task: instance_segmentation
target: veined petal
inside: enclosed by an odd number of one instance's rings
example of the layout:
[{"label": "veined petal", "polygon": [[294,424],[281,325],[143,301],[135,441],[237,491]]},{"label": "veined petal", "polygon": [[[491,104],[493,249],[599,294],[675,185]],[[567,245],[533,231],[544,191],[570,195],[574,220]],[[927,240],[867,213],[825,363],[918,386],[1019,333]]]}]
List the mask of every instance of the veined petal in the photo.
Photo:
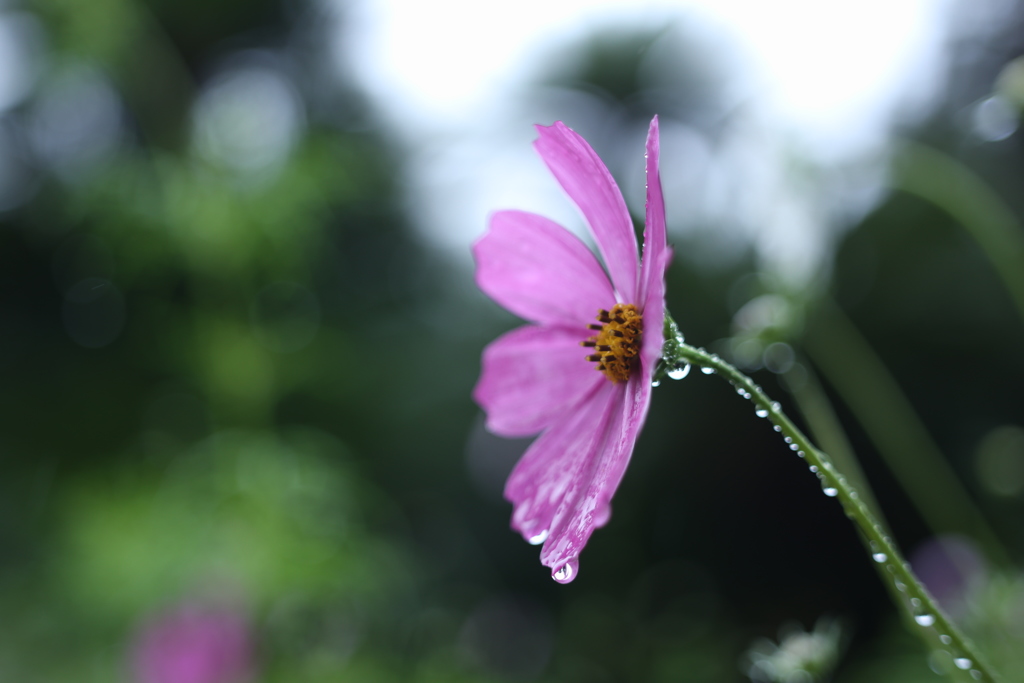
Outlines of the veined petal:
[{"label": "veined petal", "polygon": [[621,193],[607,168],[587,142],[559,120],[549,127],[537,125],[539,137],[534,143],[535,148],[570,198],[575,202],[583,214],[594,236],[616,291],[623,303],[637,302],[637,279],[638,267],[637,244],[632,222]]},{"label": "veined petal", "polygon": [[672,252],[668,247],[665,214],[665,207],[660,177],[660,140],[658,116],[651,120],[646,146],[647,195],[643,252],[640,279],[640,302],[643,307],[645,332],[655,331],[644,335],[641,359],[643,370],[650,372],[660,356],[663,343],[662,329],[664,320],[665,296],[665,273],[671,259]]},{"label": "veined petal", "polygon": [[493,215],[489,231],[472,246],[477,266],[476,280],[479,287],[495,301],[514,313],[532,322],[555,325],[578,325],[582,327],[593,321],[599,309],[612,307],[616,300],[608,279],[593,253],[572,233],[547,218],[523,211],[502,211]]},{"label": "veined petal", "polygon": [[573,579],[579,555],[594,530],[608,521],[610,513],[610,501],[622,479],[649,408],[651,393],[650,380],[637,373],[624,385],[616,385],[612,405],[613,409],[594,457],[580,470],[563,496],[541,553],[541,563],[556,572],[567,564],[574,568],[566,580]]},{"label": "veined petal", "polygon": [[602,377],[601,382],[568,411],[533,443],[516,466],[506,482],[505,497],[514,504],[512,527],[518,531],[530,542],[538,543],[547,537],[556,521],[555,516],[564,504],[565,495],[579,487],[580,478],[587,478],[607,433],[607,428],[624,385],[615,386]]},{"label": "veined petal", "polygon": [[474,399],[487,413],[487,427],[492,433],[511,437],[533,435],[562,419],[564,414],[600,383],[609,383],[586,358],[587,350],[579,344],[591,333],[585,329],[525,326],[507,333],[491,343],[483,352],[481,376],[473,392]]}]

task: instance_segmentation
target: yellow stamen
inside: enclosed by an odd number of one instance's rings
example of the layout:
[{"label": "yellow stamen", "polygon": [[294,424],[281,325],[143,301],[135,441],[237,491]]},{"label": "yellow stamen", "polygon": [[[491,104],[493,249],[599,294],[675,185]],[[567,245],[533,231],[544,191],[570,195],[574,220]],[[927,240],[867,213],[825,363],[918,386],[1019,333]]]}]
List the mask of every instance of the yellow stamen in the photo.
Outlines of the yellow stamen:
[{"label": "yellow stamen", "polygon": [[597,318],[601,325],[590,324],[588,328],[600,331],[597,335],[590,337],[585,341],[581,342],[582,346],[595,348],[596,353],[586,356],[587,360],[598,363],[597,368],[614,383],[627,381],[639,351],[642,332],[642,317],[634,304],[617,304],[609,311],[599,310]]}]

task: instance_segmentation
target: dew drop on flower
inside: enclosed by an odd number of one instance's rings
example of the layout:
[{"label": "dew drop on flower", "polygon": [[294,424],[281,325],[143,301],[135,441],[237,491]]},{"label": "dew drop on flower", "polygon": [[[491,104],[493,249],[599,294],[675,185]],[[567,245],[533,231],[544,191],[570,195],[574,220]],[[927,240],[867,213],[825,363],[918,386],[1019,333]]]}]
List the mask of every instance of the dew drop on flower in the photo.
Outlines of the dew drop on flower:
[{"label": "dew drop on flower", "polygon": [[969,658],[963,657],[958,657],[954,659],[954,663],[959,669],[964,670],[970,669],[973,663]]},{"label": "dew drop on flower", "polygon": [[886,554],[881,552],[874,552],[872,558],[878,563],[883,563],[888,559]]},{"label": "dew drop on flower", "polygon": [[557,570],[553,572],[552,577],[555,581],[563,584],[571,581],[574,577],[578,570],[578,562],[575,560],[571,560]]},{"label": "dew drop on flower", "polygon": [[547,538],[549,534],[549,530],[544,530],[531,537],[528,541],[531,545],[539,545],[543,543]]},{"label": "dew drop on flower", "polygon": [[769,415],[769,411],[764,408],[758,408],[754,411],[756,415],[761,418],[765,418]]},{"label": "dew drop on flower", "polygon": [[678,380],[684,378],[689,374],[691,367],[689,363],[685,363],[683,366],[671,369],[667,373],[668,377],[674,380]]},{"label": "dew drop on flower", "polygon": [[928,627],[933,625],[935,621],[935,617],[930,614],[919,614],[914,617],[917,624],[924,627]]}]

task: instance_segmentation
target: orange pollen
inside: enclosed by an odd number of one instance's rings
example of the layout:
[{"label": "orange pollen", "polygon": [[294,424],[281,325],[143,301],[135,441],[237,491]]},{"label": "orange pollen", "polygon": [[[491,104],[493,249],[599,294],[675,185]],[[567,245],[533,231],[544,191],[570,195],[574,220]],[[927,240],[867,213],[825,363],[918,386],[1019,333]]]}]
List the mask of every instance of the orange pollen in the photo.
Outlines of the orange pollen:
[{"label": "orange pollen", "polygon": [[590,324],[589,328],[599,332],[581,343],[582,346],[594,348],[595,353],[586,356],[586,360],[597,363],[597,369],[602,372],[614,383],[627,381],[639,353],[642,333],[642,316],[634,304],[616,304],[610,311],[600,310],[596,319],[602,324]]}]

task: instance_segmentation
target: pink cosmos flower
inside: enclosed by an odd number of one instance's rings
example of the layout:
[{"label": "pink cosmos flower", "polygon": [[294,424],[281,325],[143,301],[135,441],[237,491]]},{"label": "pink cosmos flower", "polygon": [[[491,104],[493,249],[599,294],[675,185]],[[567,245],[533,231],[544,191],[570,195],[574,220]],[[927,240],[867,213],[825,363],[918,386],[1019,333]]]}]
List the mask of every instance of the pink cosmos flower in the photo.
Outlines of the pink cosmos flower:
[{"label": "pink cosmos flower", "polygon": [[247,622],[240,612],[226,607],[188,602],[145,622],[138,635],[132,653],[136,680],[140,683],[240,683],[251,679],[253,668],[253,649]]},{"label": "pink cosmos flower", "polygon": [[604,164],[584,139],[561,122],[538,128],[535,149],[583,214],[608,272],[578,237],[543,216],[520,211],[500,211],[492,217],[489,231],[474,244],[477,285],[498,303],[531,323],[496,339],[483,352],[481,376],[472,395],[487,413],[487,429],[502,436],[519,437],[540,433],[511,473],[504,494],[514,507],[511,525],[532,544],[543,544],[540,557],[557,582],[568,583],[578,574],[578,557],[594,529],[604,525],[610,517],[610,501],[621,480],[648,411],[654,370],[663,346],[664,274],[672,254],[666,243],[665,214],[659,172],[659,133],[657,116],[651,123],[646,145],[647,194],[643,257],[639,260],[634,227],[621,193]]}]

